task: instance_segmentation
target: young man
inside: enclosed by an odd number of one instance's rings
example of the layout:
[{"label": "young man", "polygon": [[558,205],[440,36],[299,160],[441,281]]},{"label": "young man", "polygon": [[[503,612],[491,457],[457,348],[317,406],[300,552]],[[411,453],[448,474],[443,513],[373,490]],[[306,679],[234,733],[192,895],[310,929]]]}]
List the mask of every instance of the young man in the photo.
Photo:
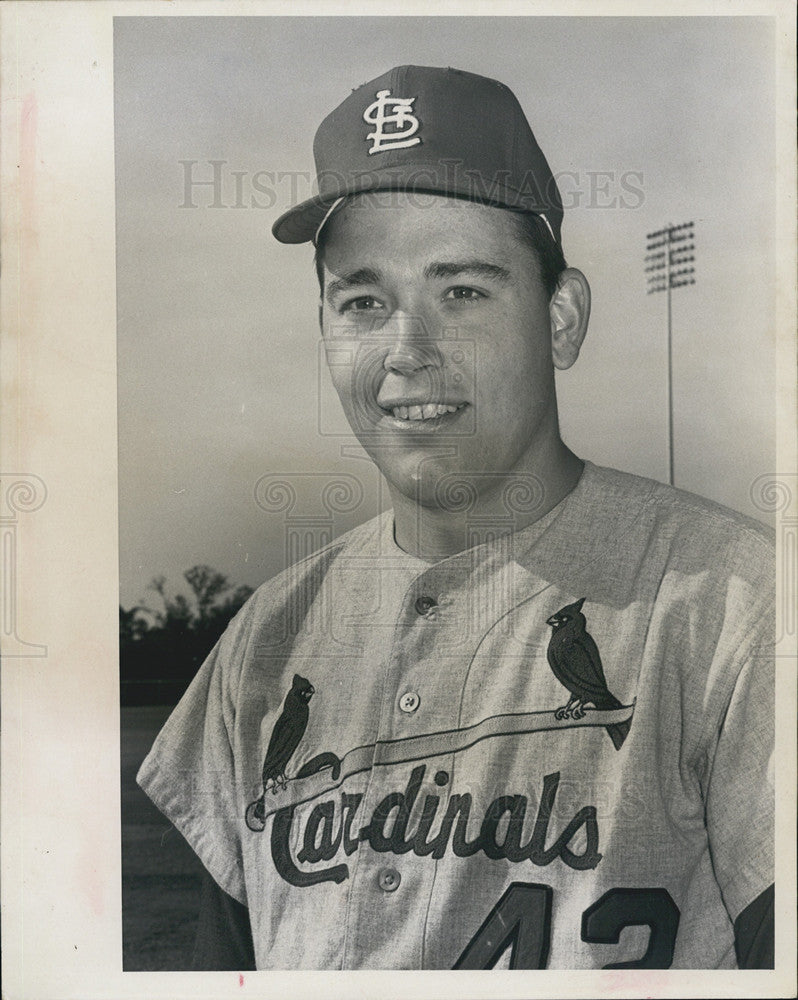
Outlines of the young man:
[{"label": "young man", "polygon": [[760,525],[698,497],[579,460],[560,438],[553,370],[574,364],[586,331],[591,297],[584,275],[565,265],[560,242],[561,201],[552,175],[514,96],[501,83],[451,69],[399,67],[356,90],[320,125],[315,144],[320,194],[277,220],[273,233],[283,242],[315,242],[321,291],[319,314],[332,377],[352,429],[386,479],[394,510],[357,528],[261,587],[233,621],[163,730],[139,774],[140,784],[187,838],[208,870],[197,953],[200,968],[720,968],[772,966],[773,798],[773,568],[771,539]]}]

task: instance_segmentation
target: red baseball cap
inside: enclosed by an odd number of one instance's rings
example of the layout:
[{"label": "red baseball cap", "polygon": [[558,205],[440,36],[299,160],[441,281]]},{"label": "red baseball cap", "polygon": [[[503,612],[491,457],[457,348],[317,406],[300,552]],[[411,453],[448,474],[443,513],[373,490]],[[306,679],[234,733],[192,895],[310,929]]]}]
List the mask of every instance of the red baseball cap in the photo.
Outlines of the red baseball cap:
[{"label": "red baseball cap", "polygon": [[313,141],[318,194],[285,212],[272,226],[273,235],[283,243],[313,242],[328,217],[346,196],[369,191],[408,190],[457,197],[518,211],[541,215],[558,246],[564,209],[556,182],[515,95],[501,82],[452,68],[399,66],[354,90],[321,124]]}]

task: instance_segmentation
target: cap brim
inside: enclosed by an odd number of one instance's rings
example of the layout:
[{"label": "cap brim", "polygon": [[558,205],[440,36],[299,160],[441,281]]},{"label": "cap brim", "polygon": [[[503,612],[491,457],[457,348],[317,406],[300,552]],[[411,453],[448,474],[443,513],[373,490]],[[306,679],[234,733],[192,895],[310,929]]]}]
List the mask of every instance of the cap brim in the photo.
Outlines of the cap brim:
[{"label": "cap brim", "polygon": [[318,230],[330,209],[336,201],[344,197],[369,191],[408,190],[415,192],[458,198],[512,210],[530,212],[542,215],[555,241],[559,242],[559,237],[552,228],[549,206],[542,205],[528,194],[516,191],[506,186],[494,191],[490,197],[476,194],[474,179],[461,178],[459,183],[450,183],[443,187],[437,187],[429,183],[429,177],[422,183],[418,181],[419,165],[415,163],[409,176],[403,177],[401,169],[391,168],[381,178],[372,173],[362,178],[353,178],[350,183],[329,194],[316,196],[301,203],[282,214],[272,226],[272,233],[277,240],[286,244],[296,244],[314,241]]},{"label": "cap brim", "polygon": [[334,196],[323,198],[317,196],[302,203],[282,214],[272,226],[272,233],[278,241],[287,244],[297,244],[314,240],[317,230],[324,220],[326,215],[339,196]]}]

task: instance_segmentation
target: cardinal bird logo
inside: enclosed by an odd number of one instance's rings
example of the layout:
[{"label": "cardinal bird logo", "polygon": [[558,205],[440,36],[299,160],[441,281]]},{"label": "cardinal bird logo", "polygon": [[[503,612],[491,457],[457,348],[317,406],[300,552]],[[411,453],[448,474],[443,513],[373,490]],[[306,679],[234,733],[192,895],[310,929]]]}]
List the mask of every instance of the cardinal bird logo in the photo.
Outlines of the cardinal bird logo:
[{"label": "cardinal bird logo", "polygon": [[[597,645],[587,630],[587,621],[581,610],[586,598],[582,598],[574,603],[564,607],[546,620],[553,630],[547,650],[547,659],[556,679],[570,692],[567,704],[555,710],[555,717],[559,719],[570,718],[579,719],[585,716],[585,705],[592,704],[597,710],[611,710],[625,707],[609,691]],[[632,722],[626,721],[607,725],[606,730],[612,740],[616,750],[620,749],[628,734]]]},{"label": "cardinal bird logo", "polygon": [[285,771],[288,763],[302,739],[309,719],[309,702],[316,688],[305,678],[295,673],[292,685],[285,698],[282,713],[275,723],[265,757],[262,772],[263,790],[276,793],[279,788],[285,788],[287,783]]},{"label": "cardinal bird logo", "polygon": [[309,718],[309,702],[316,690],[309,680],[295,673],[292,685],[285,698],[282,711],[273,728],[262,768],[263,791],[259,799],[249,805],[246,814],[247,823],[251,829],[259,830],[263,829],[265,814],[265,795],[269,790],[273,794],[287,787],[286,769],[305,732]]}]

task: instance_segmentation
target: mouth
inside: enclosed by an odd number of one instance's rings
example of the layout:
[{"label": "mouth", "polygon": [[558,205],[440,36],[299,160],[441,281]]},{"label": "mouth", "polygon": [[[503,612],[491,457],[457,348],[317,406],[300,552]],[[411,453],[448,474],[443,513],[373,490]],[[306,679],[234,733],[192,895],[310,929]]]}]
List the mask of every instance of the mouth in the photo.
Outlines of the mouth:
[{"label": "mouth", "polygon": [[398,420],[408,422],[419,422],[433,420],[458,411],[465,407],[467,403],[451,404],[432,402],[427,402],[418,404],[385,406],[381,408]]}]

